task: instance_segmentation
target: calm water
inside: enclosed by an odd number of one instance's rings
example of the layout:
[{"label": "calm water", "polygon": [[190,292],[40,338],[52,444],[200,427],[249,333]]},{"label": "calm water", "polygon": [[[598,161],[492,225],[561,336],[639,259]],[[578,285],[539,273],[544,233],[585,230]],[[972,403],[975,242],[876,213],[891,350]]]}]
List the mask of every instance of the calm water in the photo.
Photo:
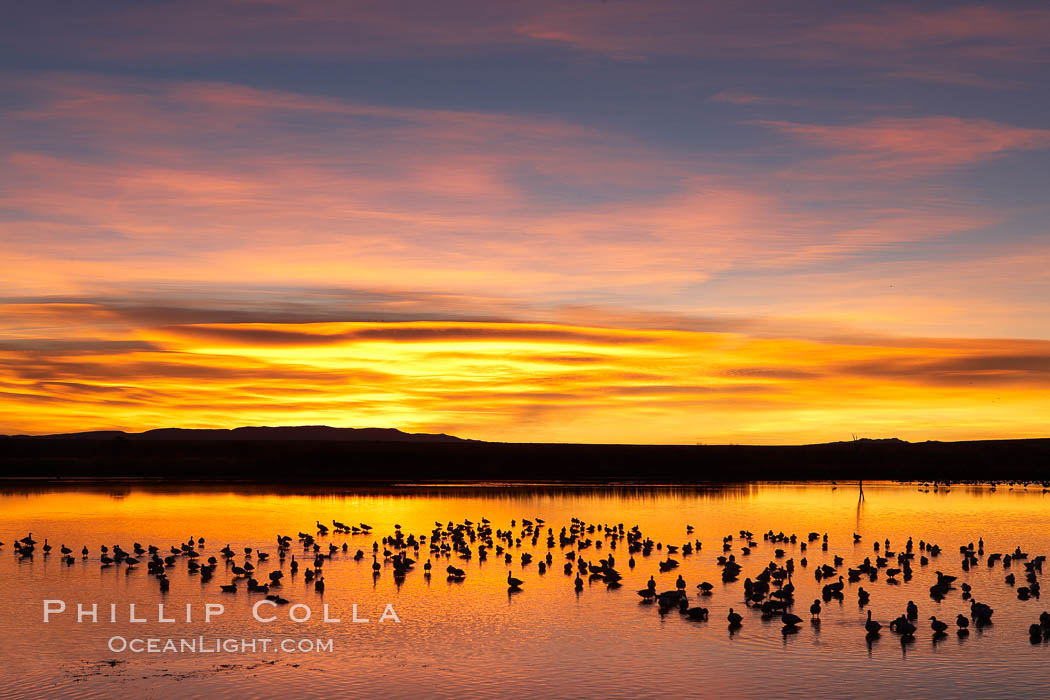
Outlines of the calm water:
[{"label": "calm water", "polygon": [[[1050,553],[1050,495],[1040,487],[921,489],[913,485],[869,484],[861,501],[855,485],[759,484],[719,489],[635,488],[580,489],[503,487],[360,490],[305,494],[259,489],[72,488],[59,490],[8,489],[0,494],[0,649],[0,695],[7,697],[368,697],[756,697],[783,696],[1044,697],[1050,645],[1029,643],[1027,628],[1047,606],[1037,600],[1019,601],[1000,564],[961,571],[959,546],[984,537],[986,552]],[[277,623],[253,621],[250,610],[261,594],[219,592],[232,576],[222,559],[211,583],[189,573],[185,556],[168,573],[171,589],[164,594],[144,566],[99,568],[99,544],[156,544],[163,551],[191,537],[204,537],[203,560],[229,543],[243,563],[242,547],[252,546],[272,555],[258,571],[285,570],[281,596],[312,608],[312,620],[295,625],[282,607]],[[371,543],[395,529],[429,536],[435,522],[489,519],[495,529],[538,516],[546,521],[537,546],[525,539],[510,567],[492,552],[487,561],[435,558],[434,576],[423,576],[428,546],[402,585],[396,586],[389,562],[376,580],[371,574]],[[682,566],[670,573],[657,572],[660,550],[629,568],[625,542],[582,551],[591,562],[613,553],[625,584],[613,591],[597,580],[578,593],[562,569],[568,549],[553,548],[554,568],[539,575],[536,562],[546,554],[546,526],[557,532],[574,517],[589,523],[637,525],[656,542],[679,545],[699,538],[704,549],[693,556],[674,555]],[[741,582],[723,584],[715,558],[722,554],[722,538],[743,529],[755,533],[759,546],[746,557],[738,534],[732,545],[746,576],[753,577],[772,560],[775,546],[761,539],[762,532],[829,533],[829,551],[811,543],[808,568],[795,568],[796,614],[806,619],[797,634],[783,636],[780,622],[745,607]],[[939,544],[944,551],[906,583],[847,583],[844,601],[826,603],[819,626],[809,623],[809,603],[820,594],[812,569],[840,554],[846,567],[859,565],[877,539],[902,550],[907,536]],[[106,644],[115,635],[131,638],[213,638],[332,639],[333,651],[316,653],[115,653]],[[374,535],[329,535],[318,542],[350,545],[324,565],[325,593],[288,573],[291,554],[310,565],[296,536],[333,520],[373,525]],[[955,589],[939,604],[927,592],[939,569],[971,584],[977,599],[995,607],[994,624],[962,638],[931,639],[930,614],[951,623],[970,607]],[[691,622],[674,611],[663,617],[635,593],[655,573],[660,590],[672,589],[680,572],[695,603],[710,608],[709,622]],[[905,645],[888,630],[870,644],[865,637],[856,586],[871,591],[870,609],[885,625],[913,599],[921,608],[915,642]],[[75,603],[101,603],[103,621],[112,602],[119,603],[118,623],[75,623]],[[32,560],[15,557],[11,543],[31,532],[39,544]],[[44,599],[66,600],[71,610],[42,624]],[[209,625],[200,621],[204,604],[220,602],[227,611]],[[288,560],[277,560],[276,534],[293,537]],[[725,617],[730,606],[744,614],[743,626],[731,635]],[[467,571],[463,583],[447,582],[444,571],[449,562]],[[181,619],[173,624],[156,622],[158,602]],[[507,593],[507,569],[525,582],[521,593]],[[74,565],[65,565],[56,550],[64,543],[76,552]],[[695,585],[704,579],[715,584],[711,597],[697,598]],[[387,603],[392,604],[401,622],[377,622]],[[128,623],[129,601],[150,621]],[[322,602],[342,624],[321,622]],[[352,604],[370,623],[350,623]],[[797,564],[802,557],[796,545],[782,545]],[[56,553],[46,558],[39,549],[46,537]],[[186,603],[194,605],[192,623],[181,620]],[[522,567],[520,552],[534,552],[535,562]],[[351,558],[358,547],[370,554],[359,562]],[[1010,569],[1023,581],[1020,562]]]}]

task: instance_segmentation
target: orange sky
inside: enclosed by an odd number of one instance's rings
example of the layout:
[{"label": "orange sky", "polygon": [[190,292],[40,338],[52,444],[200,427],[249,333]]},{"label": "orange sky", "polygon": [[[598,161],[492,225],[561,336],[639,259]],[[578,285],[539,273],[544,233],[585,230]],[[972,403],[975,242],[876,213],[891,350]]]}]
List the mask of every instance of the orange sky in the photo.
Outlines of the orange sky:
[{"label": "orange sky", "polygon": [[[1041,434],[1047,394],[1047,342],[844,337],[819,340],[758,333],[605,328],[563,324],[468,322],[379,322],[180,324],[148,327],[101,308],[43,304],[17,310],[53,327],[68,322],[63,340],[8,345],[0,354],[0,422],[31,432],[68,431],[97,428],[139,429],[169,425],[188,427],[315,424],[396,427],[412,431],[440,431],[490,440],[535,441],[779,443],[848,438],[852,434],[915,439],[1030,436]],[[83,323],[91,337],[82,337],[75,327]],[[101,327],[113,328],[104,338],[96,334]]]},{"label": "orange sky", "polygon": [[431,3],[334,3],[327,0],[219,0],[139,4],[103,1],[64,8],[63,23],[32,2],[11,11],[0,49],[0,175],[0,433],[317,423],[446,432],[489,440],[774,443],[848,439],[851,435],[935,439],[1043,436],[1050,412],[1049,122],[1050,11],[1040,4],[878,2],[877,7],[800,3],[548,0],[501,6],[464,0],[435,11]]}]

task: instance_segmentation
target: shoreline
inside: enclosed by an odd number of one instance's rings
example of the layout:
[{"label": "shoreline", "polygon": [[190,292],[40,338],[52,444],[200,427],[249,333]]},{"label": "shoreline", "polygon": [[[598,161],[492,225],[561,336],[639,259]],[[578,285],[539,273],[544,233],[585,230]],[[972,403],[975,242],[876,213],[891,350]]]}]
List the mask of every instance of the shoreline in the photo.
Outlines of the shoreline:
[{"label": "shoreline", "polygon": [[790,481],[1022,481],[1050,483],[1050,438],[955,442],[910,443],[898,440],[865,440],[797,446],[545,444],[541,443],[427,442],[198,440],[154,441],[0,438],[0,482],[101,480],[180,481],[186,482],[378,485],[451,483],[625,485],[650,484],[710,484]]},{"label": "shoreline", "polygon": [[285,481],[270,481],[263,479],[194,479],[121,476],[117,477],[95,476],[61,477],[39,476],[0,477],[0,493],[21,490],[56,490],[72,488],[87,490],[107,490],[120,489],[153,492],[173,491],[186,492],[207,492],[230,489],[248,492],[310,494],[357,493],[361,492],[419,494],[447,491],[513,491],[547,493],[562,491],[610,491],[639,490],[652,491],[675,490],[704,492],[743,490],[756,487],[799,486],[824,487],[846,491],[860,491],[891,486],[914,486],[947,491],[953,488],[980,489],[994,491],[1002,487],[1028,493],[1050,493],[1050,482],[1035,480],[995,479],[978,479],[934,481],[919,479],[865,479],[862,485],[856,480],[801,479],[760,479],[741,481],[693,481],[689,482],[601,480],[579,481],[475,481],[469,480],[404,482],[385,480],[301,480],[292,485]]}]

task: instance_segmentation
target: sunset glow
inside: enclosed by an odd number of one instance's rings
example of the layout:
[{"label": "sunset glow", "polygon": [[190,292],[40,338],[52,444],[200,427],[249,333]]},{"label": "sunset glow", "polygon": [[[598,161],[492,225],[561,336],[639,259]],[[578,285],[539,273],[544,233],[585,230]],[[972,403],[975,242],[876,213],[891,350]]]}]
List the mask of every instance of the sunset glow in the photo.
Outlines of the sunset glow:
[{"label": "sunset glow", "polygon": [[[158,427],[171,423],[187,427],[223,426],[232,421],[248,424],[353,424],[461,434],[495,440],[531,441],[538,435],[553,441],[652,442],[798,442],[862,431],[867,435],[942,438],[1038,434],[1047,390],[1046,343],[1017,341],[896,340],[889,342],[760,337],[740,333],[608,328],[528,323],[390,323],[204,324],[139,327],[103,339],[35,341],[6,348],[2,355],[3,420],[31,431]],[[91,310],[73,308],[70,315],[91,315]],[[29,347],[48,347],[47,358]]]},{"label": "sunset glow", "polygon": [[52,2],[19,5],[2,33],[0,96],[0,434],[254,425],[377,426],[509,442],[796,443],[885,436],[916,440],[1045,436],[1050,406],[1050,207],[1048,201],[1050,10],[1040,4],[880,3],[876,6],[746,3],[600,2],[460,3],[396,11],[380,3],[221,1],[63,5],[63,22],[44,22]]}]

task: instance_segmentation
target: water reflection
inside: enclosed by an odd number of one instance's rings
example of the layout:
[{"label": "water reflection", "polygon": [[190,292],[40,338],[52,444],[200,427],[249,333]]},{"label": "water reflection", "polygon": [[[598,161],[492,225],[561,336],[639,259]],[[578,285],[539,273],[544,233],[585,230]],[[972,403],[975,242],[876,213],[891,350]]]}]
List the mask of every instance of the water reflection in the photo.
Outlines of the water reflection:
[{"label": "water reflection", "polygon": [[[1027,629],[1043,609],[1038,600],[1019,601],[1001,565],[960,568],[959,546],[983,538],[987,552],[1050,552],[1050,512],[1042,488],[933,487],[885,483],[732,484],[697,487],[445,485],[339,489],[306,486],[110,484],[8,486],[0,497],[0,571],[6,592],[0,599],[0,643],[6,655],[0,678],[6,696],[94,696],[119,690],[129,695],[356,696],[521,697],[544,693],[554,697],[767,696],[773,686],[777,696],[860,695],[892,678],[895,689],[917,695],[1026,697],[1045,664],[1048,645],[1028,643]],[[486,518],[498,529],[525,518],[543,518],[556,534],[575,517],[587,523],[634,526],[663,546],[701,540],[704,548],[664,574],[657,569],[667,552],[655,549],[629,569],[625,545],[583,549],[552,547],[553,565],[542,575],[536,565],[548,551],[544,537],[509,548],[514,561],[433,557],[436,572],[451,563],[466,571],[462,582],[423,576],[420,563],[399,581],[382,555],[382,537],[396,531],[428,534],[436,525]],[[202,556],[216,555],[221,548],[265,550],[273,567],[286,572],[280,595],[314,609],[316,617],[301,625],[282,619],[265,627],[252,620],[253,593],[222,594],[217,587],[231,576],[223,565],[205,586],[180,563],[167,571],[171,589],[163,593],[145,571],[99,567],[99,545],[155,544],[164,551],[190,537],[205,537]],[[899,550],[909,536],[940,545],[944,552],[907,582],[861,581],[872,597],[867,607],[857,600],[858,582],[823,604],[819,621],[807,619],[810,600],[820,599],[823,582],[814,579],[815,568],[842,556],[845,570],[874,555],[873,542],[887,539]],[[186,656],[115,654],[105,644],[111,635],[303,636],[335,640],[331,654]],[[216,623],[77,624],[66,618],[40,623],[44,598],[154,609],[159,602],[178,610],[222,601],[228,612]],[[325,590],[320,593],[276,557],[275,536],[316,531],[315,521],[372,524],[375,535],[331,535],[317,541],[339,549],[324,566]],[[745,603],[742,580],[790,559],[794,562],[795,613],[806,619],[793,630]],[[956,576],[995,609],[995,624],[934,641],[927,617],[951,621],[970,608],[956,589],[937,602],[928,593],[936,568]],[[691,602],[711,610],[706,622],[637,601],[651,575],[661,591],[673,588],[680,573],[687,582]],[[624,582],[618,589],[584,576],[580,591],[561,568],[570,550],[594,563],[612,552]],[[6,550],[27,532],[78,552],[87,544],[91,557],[67,566],[55,555],[21,560]],[[914,638],[864,634],[868,609],[885,624],[902,613],[908,600],[918,603],[921,624]],[[721,580],[722,539],[743,529],[756,533],[756,547],[745,555],[737,538],[729,550],[744,568],[738,581]],[[346,621],[355,605],[368,624],[327,625],[318,619],[324,603]],[[760,538],[766,530],[798,534],[798,543],[773,545]],[[401,624],[375,623],[387,603],[395,605]],[[817,542],[800,552],[808,532],[828,533],[827,552]],[[372,542],[379,544],[380,576],[372,577]],[[713,581],[711,597],[695,596],[700,581]],[[519,593],[508,591],[507,572],[524,582]],[[730,607],[741,614],[741,627],[727,626]],[[520,552],[533,553],[534,563],[521,565]],[[289,553],[308,560],[296,541]],[[358,548],[370,554],[355,562]]]},{"label": "water reflection", "polygon": [[[716,498],[729,497],[746,497],[766,488],[784,486],[785,482],[708,483],[695,485],[611,484],[596,485],[548,482],[538,483],[508,482],[487,482],[416,484],[399,484],[372,486],[295,485],[267,483],[146,482],[122,480],[76,482],[71,480],[53,481],[34,481],[22,484],[10,479],[0,483],[0,496],[23,497],[50,493],[73,494],[105,494],[115,499],[125,498],[133,493],[158,494],[176,494],[182,496],[210,495],[227,493],[262,496],[300,496],[331,499],[359,496],[374,496],[446,498],[453,497],[518,500],[544,496],[558,496],[564,498],[604,498],[614,500],[634,498],[648,499],[670,495]],[[824,487],[822,482],[810,482],[810,487]]]}]

